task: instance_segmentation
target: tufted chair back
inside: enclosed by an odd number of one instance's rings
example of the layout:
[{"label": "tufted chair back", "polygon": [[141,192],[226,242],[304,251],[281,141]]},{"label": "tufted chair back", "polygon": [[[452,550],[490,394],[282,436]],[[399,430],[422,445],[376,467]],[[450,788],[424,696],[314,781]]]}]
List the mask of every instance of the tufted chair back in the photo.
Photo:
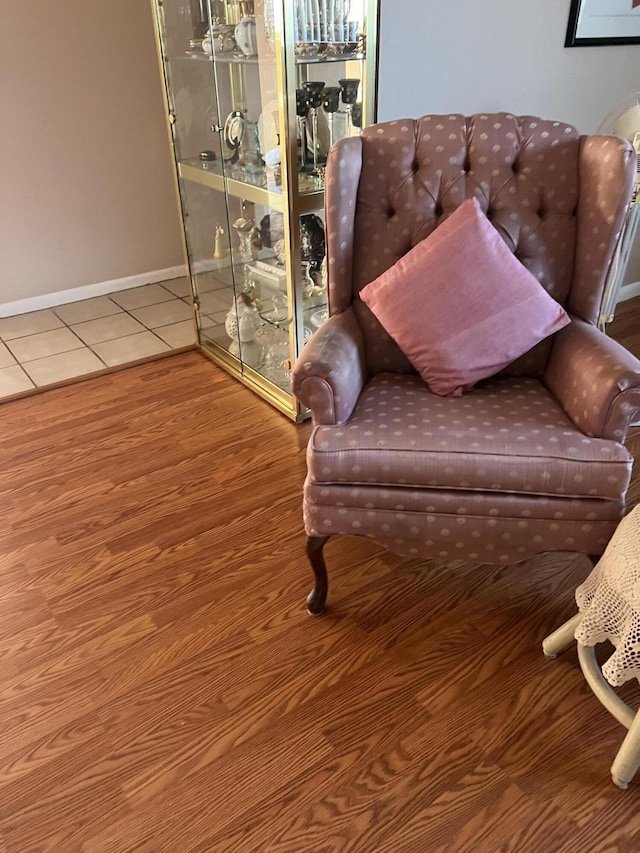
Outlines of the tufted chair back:
[{"label": "tufted chair back", "polygon": [[[340,159],[340,185],[332,181],[329,163],[326,196],[330,314],[339,313],[352,303],[363,332],[367,369],[371,375],[383,371],[412,373],[412,366],[357,294],[429,234],[465,200],[473,196],[516,256],[560,304],[589,323],[597,321],[606,275],[615,246],[615,232],[621,228],[620,200],[628,185],[628,169],[616,152],[622,142],[612,137],[582,137],[570,125],[531,117],[500,113],[470,117],[454,114],[391,121],[365,129],[360,137],[343,140],[332,151],[329,159]],[[553,340],[548,338],[502,372],[508,375],[541,376],[546,366]]]}]

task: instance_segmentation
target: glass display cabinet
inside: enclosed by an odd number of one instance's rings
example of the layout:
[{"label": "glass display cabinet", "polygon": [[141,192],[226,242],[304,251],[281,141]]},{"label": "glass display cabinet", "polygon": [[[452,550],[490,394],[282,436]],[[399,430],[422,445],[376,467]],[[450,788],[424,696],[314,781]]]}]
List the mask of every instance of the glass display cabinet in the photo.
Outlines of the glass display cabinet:
[{"label": "glass display cabinet", "polygon": [[324,169],[327,153],[334,141],[356,133],[375,120],[376,97],[378,0],[152,0],[182,220],[185,252],[191,281],[199,345],[208,356],[297,422],[307,415],[289,391],[291,367],[304,343],[327,316],[324,252]]}]

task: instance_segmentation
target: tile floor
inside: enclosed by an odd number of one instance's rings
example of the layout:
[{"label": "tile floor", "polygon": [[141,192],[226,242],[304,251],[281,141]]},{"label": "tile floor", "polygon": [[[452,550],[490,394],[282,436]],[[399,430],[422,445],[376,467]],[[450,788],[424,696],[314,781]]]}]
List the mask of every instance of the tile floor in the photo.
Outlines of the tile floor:
[{"label": "tile floor", "polygon": [[[189,281],[185,278],[178,278],[31,313],[0,319],[0,399],[155,355],[195,344],[195,329],[192,315]],[[226,310],[226,301],[212,307]]]}]

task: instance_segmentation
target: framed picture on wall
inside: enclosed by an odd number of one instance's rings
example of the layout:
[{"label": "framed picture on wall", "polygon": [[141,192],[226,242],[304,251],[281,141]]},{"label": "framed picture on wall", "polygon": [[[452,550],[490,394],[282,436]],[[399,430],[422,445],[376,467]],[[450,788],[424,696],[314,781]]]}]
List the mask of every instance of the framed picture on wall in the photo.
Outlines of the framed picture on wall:
[{"label": "framed picture on wall", "polygon": [[565,47],[591,46],[625,44],[640,44],[640,0],[571,0]]}]

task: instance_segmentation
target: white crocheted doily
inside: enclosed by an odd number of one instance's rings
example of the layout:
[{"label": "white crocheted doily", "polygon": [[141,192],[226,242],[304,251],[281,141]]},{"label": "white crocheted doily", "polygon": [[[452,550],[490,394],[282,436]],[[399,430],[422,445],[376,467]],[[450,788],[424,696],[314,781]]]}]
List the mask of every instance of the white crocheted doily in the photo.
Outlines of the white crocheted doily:
[{"label": "white crocheted doily", "polygon": [[608,639],[615,647],[615,651],[602,668],[603,675],[612,686],[618,686],[635,677],[640,681],[640,504],[621,521],[603,555],[584,583],[575,590],[576,601],[583,617],[575,633],[576,641],[589,647]]}]

